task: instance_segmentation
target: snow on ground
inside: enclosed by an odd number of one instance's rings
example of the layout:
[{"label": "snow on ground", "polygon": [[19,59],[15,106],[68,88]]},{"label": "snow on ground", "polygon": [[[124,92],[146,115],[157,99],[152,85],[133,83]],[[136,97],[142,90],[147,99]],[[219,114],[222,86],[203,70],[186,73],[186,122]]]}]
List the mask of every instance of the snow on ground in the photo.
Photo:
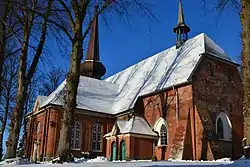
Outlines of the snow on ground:
[{"label": "snow on ground", "polygon": [[[18,159],[17,160],[10,163],[5,162],[5,161],[0,163],[0,166],[5,167],[9,166],[28,167],[81,167],[201,167],[250,167],[250,160],[244,160],[232,161],[228,158],[224,158],[219,160],[213,161],[195,161],[173,160],[163,161],[153,162],[150,160],[142,160],[126,162],[127,161],[121,161],[111,162],[106,159],[106,158],[102,157],[98,157],[98,158],[90,160],[87,160],[83,158],[80,159],[76,159],[74,163],[54,164],[46,162],[47,163],[33,164],[27,164],[27,161],[22,160]],[[18,164],[22,164],[23,165],[18,165]]]}]

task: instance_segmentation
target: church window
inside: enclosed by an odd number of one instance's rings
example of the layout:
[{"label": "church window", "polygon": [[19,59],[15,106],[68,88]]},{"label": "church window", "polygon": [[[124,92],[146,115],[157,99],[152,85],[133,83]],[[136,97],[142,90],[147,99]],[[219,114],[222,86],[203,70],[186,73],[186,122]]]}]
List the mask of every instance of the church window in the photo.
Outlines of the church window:
[{"label": "church window", "polygon": [[229,118],[225,112],[220,112],[218,116],[217,115],[216,124],[216,132],[220,140],[221,139],[231,141],[232,139],[232,127],[231,122]]},{"label": "church window", "polygon": [[92,150],[95,151],[101,151],[102,137],[102,135],[101,137],[102,133],[101,124],[99,123],[94,123],[92,129]]},{"label": "church window", "polygon": [[220,117],[217,122],[217,133],[220,139],[223,139],[224,137],[223,127],[223,123]]},{"label": "church window", "polygon": [[210,62],[209,61],[208,65],[210,76],[213,77],[215,76],[214,65]]},{"label": "church window", "polygon": [[157,146],[167,145],[168,143],[168,125],[166,120],[162,117],[160,117],[155,123],[153,127],[153,129],[159,136],[157,137],[159,137],[156,144],[157,144]]},{"label": "church window", "polygon": [[71,142],[71,149],[80,149],[80,136],[81,128],[80,123],[79,121],[75,121],[73,127],[72,127]]},{"label": "church window", "polygon": [[161,145],[167,145],[167,129],[165,125],[162,125],[160,131],[160,137]]}]

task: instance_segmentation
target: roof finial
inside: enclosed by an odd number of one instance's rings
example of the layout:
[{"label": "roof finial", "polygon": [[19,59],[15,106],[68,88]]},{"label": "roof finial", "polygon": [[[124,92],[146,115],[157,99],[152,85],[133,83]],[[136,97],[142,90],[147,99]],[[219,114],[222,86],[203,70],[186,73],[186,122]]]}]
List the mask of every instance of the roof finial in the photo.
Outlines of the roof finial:
[{"label": "roof finial", "polygon": [[[83,64],[82,62],[81,69],[81,75],[85,76],[99,79],[106,73],[106,69],[102,63],[100,62],[99,49],[99,42],[98,23],[98,15],[94,18],[94,22],[92,24],[90,36],[87,53],[86,59]],[[95,7],[94,15],[96,15],[97,13],[99,8],[97,4]]]},{"label": "roof finial", "polygon": [[185,24],[183,8],[182,4],[182,0],[179,0],[178,18],[178,22],[176,27],[173,30],[175,34],[176,32],[177,37],[176,42],[176,48],[179,48],[188,38],[188,33],[190,30],[190,28]]}]

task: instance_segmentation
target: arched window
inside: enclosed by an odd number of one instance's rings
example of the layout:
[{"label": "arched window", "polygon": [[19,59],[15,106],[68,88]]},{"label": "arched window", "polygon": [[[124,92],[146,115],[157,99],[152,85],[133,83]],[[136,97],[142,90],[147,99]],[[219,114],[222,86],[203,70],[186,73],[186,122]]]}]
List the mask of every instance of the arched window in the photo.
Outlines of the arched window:
[{"label": "arched window", "polygon": [[225,112],[220,112],[218,116],[217,115],[216,124],[216,132],[219,137],[219,139],[228,140],[232,140],[232,127],[231,122],[229,118]]},{"label": "arched window", "polygon": [[71,142],[71,149],[80,149],[80,138],[81,128],[80,123],[79,121],[75,121],[73,127],[72,127]]},{"label": "arched window", "polygon": [[167,145],[167,129],[165,125],[162,125],[161,128],[160,133],[160,137],[161,145]]},{"label": "arched window", "polygon": [[223,127],[223,123],[220,117],[217,121],[217,133],[219,137],[219,138],[223,139],[224,137]]},{"label": "arched window", "polygon": [[163,145],[167,145],[168,143],[168,131],[167,127],[168,129],[167,123],[165,119],[161,117],[161,118],[158,119],[153,127],[154,131],[158,132],[159,136],[159,138],[157,142],[158,147],[159,146]]},{"label": "arched window", "polygon": [[101,151],[102,137],[102,133],[101,124],[99,123],[94,123],[92,129],[92,150],[95,151]]}]

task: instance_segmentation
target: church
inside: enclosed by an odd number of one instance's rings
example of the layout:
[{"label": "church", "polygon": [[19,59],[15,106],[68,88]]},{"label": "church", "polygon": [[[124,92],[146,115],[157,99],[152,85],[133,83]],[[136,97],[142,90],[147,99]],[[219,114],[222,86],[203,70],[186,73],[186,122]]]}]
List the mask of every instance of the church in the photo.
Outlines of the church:
[{"label": "church", "polygon": [[[188,39],[189,28],[185,22],[182,4],[180,0],[178,14],[178,25],[172,30],[176,35],[176,44],[105,79],[100,80],[107,70],[100,60],[98,36],[98,17],[94,22],[92,26],[86,59],[81,65],[81,74],[77,96],[77,106],[71,138],[71,153],[79,157],[85,152],[89,152],[94,156],[104,156],[111,160],[155,159],[160,160],[176,159],[183,160],[211,160],[224,157],[239,158],[243,153],[241,142],[244,136],[242,102],[243,91],[240,73],[238,69],[240,65],[236,62],[208,36],[203,33]],[[28,127],[28,134],[25,140],[25,152],[27,157],[37,157],[41,160],[48,160],[56,156],[56,151],[58,146],[64,99],[66,79],[57,89],[48,96],[38,96],[33,110],[25,116]]]}]

